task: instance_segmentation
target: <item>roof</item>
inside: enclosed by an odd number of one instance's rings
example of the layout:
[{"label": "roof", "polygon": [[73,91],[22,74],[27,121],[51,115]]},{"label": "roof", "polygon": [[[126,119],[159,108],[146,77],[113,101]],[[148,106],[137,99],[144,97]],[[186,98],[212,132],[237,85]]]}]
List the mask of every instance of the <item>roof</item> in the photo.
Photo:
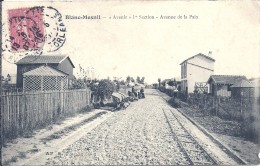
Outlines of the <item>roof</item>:
[{"label": "roof", "polygon": [[253,88],[254,87],[249,81],[245,80],[242,80],[238,82],[231,86],[231,88]]},{"label": "roof", "polygon": [[180,64],[180,65],[189,60],[194,58],[198,56],[201,56],[206,58],[214,62],[215,62],[215,59],[212,58],[201,53],[198,54],[193,56],[185,60],[181,63]]},{"label": "roof", "polygon": [[70,56],[47,56],[42,55],[40,56],[27,56],[21,59],[16,63],[17,65],[20,64],[58,64],[65,60],[66,59],[68,59],[73,67],[74,69],[75,67],[70,58],[68,57]]},{"label": "roof", "polygon": [[250,83],[256,87],[260,87],[260,78],[253,78],[249,79]]},{"label": "roof", "polygon": [[214,83],[221,84],[234,84],[242,80],[246,80],[248,79],[244,76],[234,75],[211,75],[207,82],[210,83],[211,79],[212,81],[213,79]]},{"label": "roof", "polygon": [[175,79],[176,82],[180,82],[181,81],[180,77],[176,77],[174,78],[168,79],[164,79],[164,80],[160,82],[162,83],[169,82],[170,81],[174,81]]},{"label": "roof", "polygon": [[53,67],[42,65],[44,66],[41,66],[37,68],[24,73],[23,76],[67,76],[69,75],[65,73],[56,69],[52,68]]}]

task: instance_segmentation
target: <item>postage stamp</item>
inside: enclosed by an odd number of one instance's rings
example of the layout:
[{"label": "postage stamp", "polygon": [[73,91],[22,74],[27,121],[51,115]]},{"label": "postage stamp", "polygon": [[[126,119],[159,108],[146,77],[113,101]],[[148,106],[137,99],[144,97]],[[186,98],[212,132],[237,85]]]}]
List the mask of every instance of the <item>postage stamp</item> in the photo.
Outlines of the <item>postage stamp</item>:
[{"label": "postage stamp", "polygon": [[32,12],[28,12],[31,10],[27,8],[23,8],[21,9],[13,9],[8,11],[9,21],[9,28],[11,44],[11,50],[20,52],[35,49],[39,49],[43,48],[44,42],[44,23],[42,14],[43,10],[39,10]]},{"label": "postage stamp", "polygon": [[11,63],[15,63],[20,59],[25,56],[35,56],[35,59],[42,54],[45,53],[56,51],[62,47],[66,40],[66,28],[62,20],[62,16],[60,12],[56,9],[52,7],[37,6],[35,7],[26,8],[12,9],[8,10],[8,24],[3,24],[3,37],[2,50],[4,59]]}]

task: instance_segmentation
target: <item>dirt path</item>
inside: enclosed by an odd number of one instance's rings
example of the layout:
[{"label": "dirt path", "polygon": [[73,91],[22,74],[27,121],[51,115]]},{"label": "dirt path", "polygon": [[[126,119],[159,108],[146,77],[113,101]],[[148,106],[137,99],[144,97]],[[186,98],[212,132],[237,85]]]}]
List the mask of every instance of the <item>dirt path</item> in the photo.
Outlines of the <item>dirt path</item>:
[{"label": "dirt path", "polygon": [[[116,112],[105,121],[89,132],[85,134],[78,140],[46,159],[45,163],[36,162],[39,164],[58,165],[88,165],[92,164],[103,165],[122,165],[126,164],[131,165],[135,164],[164,165],[175,165],[206,164],[237,165],[230,157],[176,110],[169,106],[162,98],[160,93],[155,90],[146,90],[146,98],[133,103],[125,110]],[[36,163],[32,161],[29,163]],[[200,157],[202,155],[205,157]]]}]

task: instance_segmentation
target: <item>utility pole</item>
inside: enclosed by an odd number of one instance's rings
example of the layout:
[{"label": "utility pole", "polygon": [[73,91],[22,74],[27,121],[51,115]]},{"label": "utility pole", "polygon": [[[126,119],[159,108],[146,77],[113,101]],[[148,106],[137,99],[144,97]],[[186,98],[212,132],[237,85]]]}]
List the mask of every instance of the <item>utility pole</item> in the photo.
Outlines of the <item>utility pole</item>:
[{"label": "utility pole", "polygon": [[[3,119],[2,114],[3,116],[2,103],[2,17],[0,20],[0,42],[1,46],[0,53],[0,79],[1,77],[0,86],[0,121],[1,119],[0,126],[0,143],[1,141],[0,149],[1,147],[0,152],[0,165],[2,165],[2,149],[4,141],[3,138],[4,137],[3,134]],[[0,3],[0,8],[1,18],[2,16],[2,0]]]}]

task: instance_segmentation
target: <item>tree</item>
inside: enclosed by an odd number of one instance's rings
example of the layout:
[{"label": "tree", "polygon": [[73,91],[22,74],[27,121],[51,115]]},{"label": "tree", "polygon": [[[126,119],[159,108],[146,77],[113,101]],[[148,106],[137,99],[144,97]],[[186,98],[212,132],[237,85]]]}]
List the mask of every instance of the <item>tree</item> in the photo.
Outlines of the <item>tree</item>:
[{"label": "tree", "polygon": [[137,76],[136,81],[137,83],[141,83],[141,80],[139,76]]},{"label": "tree", "polygon": [[130,83],[131,79],[131,77],[129,76],[127,76],[126,81],[128,83]]},{"label": "tree", "polygon": [[87,87],[87,82],[85,78],[76,78],[73,74],[73,78],[71,84],[69,84],[69,89],[83,89]]},{"label": "tree", "polygon": [[144,84],[145,77],[142,77],[141,80],[141,84]]},{"label": "tree", "polygon": [[161,78],[158,78],[159,88],[161,85]]},{"label": "tree", "polygon": [[120,87],[120,81],[115,79],[113,82],[115,85],[115,91],[119,91]]},{"label": "tree", "polygon": [[121,80],[120,83],[120,85],[125,85],[125,81],[123,80]]},{"label": "tree", "polygon": [[106,99],[104,98],[109,98],[111,97],[113,92],[115,91],[115,87],[112,81],[111,81],[107,79],[103,79],[105,80],[101,80],[98,85],[97,89],[97,93],[98,95],[101,99],[102,100]]},{"label": "tree", "polygon": [[134,82],[135,84],[135,79],[132,77],[130,77],[131,82]]}]

